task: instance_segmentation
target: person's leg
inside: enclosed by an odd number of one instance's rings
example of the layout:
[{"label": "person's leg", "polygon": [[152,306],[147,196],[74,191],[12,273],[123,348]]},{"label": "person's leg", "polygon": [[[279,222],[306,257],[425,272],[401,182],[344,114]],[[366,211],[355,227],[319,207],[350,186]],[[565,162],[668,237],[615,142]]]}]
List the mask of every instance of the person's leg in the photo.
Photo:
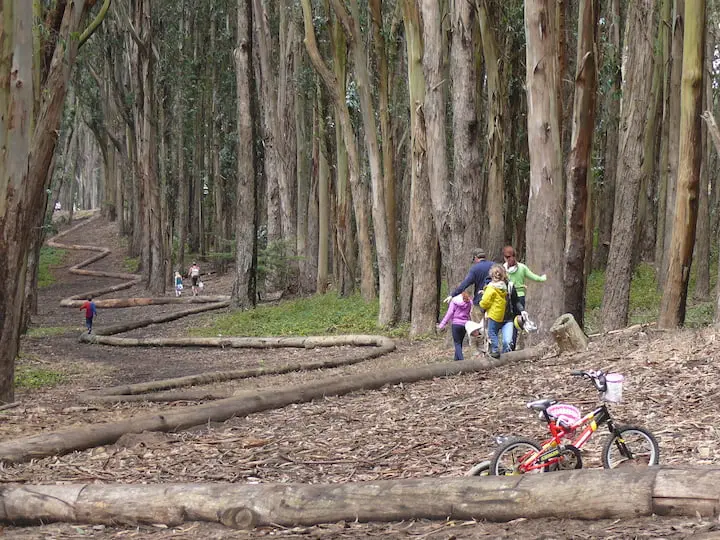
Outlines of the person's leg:
[{"label": "person's leg", "polygon": [[94,320],[90,317],[86,317],[86,327],[88,331],[88,334],[90,334],[92,330],[92,321]]},{"label": "person's leg", "polygon": [[514,323],[510,322],[505,322],[507,323],[503,323],[501,330],[502,338],[502,352],[504,353],[512,351]]},{"label": "person's leg", "polygon": [[466,334],[465,329],[463,325],[458,325],[452,324],[452,337],[453,337],[455,353],[454,360],[464,360],[463,351],[463,341]]},{"label": "person's leg", "polygon": [[[513,335],[512,339],[511,350],[515,350],[517,345],[518,331],[518,329],[516,329],[513,323]],[[518,302],[521,306],[521,308],[524,312],[525,308],[525,297],[524,295],[522,296],[518,296]]]},{"label": "person's leg", "polygon": [[501,324],[491,319],[487,319],[487,329],[490,342],[490,354],[496,354],[500,352],[498,341],[498,334],[501,328]]}]

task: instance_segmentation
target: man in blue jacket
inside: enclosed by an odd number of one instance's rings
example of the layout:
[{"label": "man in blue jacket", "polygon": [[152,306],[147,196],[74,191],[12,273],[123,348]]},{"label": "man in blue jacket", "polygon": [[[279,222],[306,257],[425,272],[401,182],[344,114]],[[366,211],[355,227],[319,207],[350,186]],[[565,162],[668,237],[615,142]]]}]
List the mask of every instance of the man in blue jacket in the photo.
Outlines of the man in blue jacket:
[{"label": "man in blue jacket", "polygon": [[[479,307],[479,303],[482,296],[483,290],[488,280],[489,271],[494,263],[486,259],[485,251],[481,248],[474,248],[472,252],[473,258],[472,264],[465,278],[458,287],[457,286],[443,302],[448,303],[455,297],[472,285],[474,286],[473,308],[471,314],[471,320],[478,323],[484,320],[484,315]],[[478,349],[481,349],[483,337],[479,337],[476,344]]]}]

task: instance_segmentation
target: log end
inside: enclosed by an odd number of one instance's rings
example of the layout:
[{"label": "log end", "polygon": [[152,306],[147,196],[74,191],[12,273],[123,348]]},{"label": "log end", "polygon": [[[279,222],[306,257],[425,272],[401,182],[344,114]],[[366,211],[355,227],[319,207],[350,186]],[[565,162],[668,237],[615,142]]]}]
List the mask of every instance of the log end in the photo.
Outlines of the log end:
[{"label": "log end", "polygon": [[220,523],[228,527],[241,530],[251,530],[257,525],[257,515],[251,509],[244,507],[235,507],[231,508],[225,509],[219,517]]}]

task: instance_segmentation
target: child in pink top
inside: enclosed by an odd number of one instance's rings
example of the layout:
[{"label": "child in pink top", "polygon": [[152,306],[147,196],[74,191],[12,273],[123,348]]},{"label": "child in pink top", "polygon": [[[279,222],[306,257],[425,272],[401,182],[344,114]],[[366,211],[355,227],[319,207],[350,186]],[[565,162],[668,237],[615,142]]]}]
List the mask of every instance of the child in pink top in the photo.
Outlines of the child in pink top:
[{"label": "child in pink top", "polygon": [[454,343],[455,353],[454,360],[464,360],[462,348],[464,338],[466,334],[465,325],[470,319],[470,314],[472,307],[472,299],[468,293],[464,291],[462,293],[451,300],[446,314],[442,321],[436,327],[441,330],[451,321],[452,323],[452,334]]}]

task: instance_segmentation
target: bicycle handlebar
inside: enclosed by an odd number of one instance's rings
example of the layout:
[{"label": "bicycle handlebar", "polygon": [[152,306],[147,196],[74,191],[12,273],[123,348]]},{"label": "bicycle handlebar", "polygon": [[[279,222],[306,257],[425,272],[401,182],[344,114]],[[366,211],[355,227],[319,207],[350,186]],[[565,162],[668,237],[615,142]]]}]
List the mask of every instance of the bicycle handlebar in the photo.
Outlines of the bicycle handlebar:
[{"label": "bicycle handlebar", "polygon": [[607,386],[605,374],[602,370],[572,370],[571,375],[575,376],[579,376],[590,379],[593,383],[598,392],[604,392],[607,390]]}]

